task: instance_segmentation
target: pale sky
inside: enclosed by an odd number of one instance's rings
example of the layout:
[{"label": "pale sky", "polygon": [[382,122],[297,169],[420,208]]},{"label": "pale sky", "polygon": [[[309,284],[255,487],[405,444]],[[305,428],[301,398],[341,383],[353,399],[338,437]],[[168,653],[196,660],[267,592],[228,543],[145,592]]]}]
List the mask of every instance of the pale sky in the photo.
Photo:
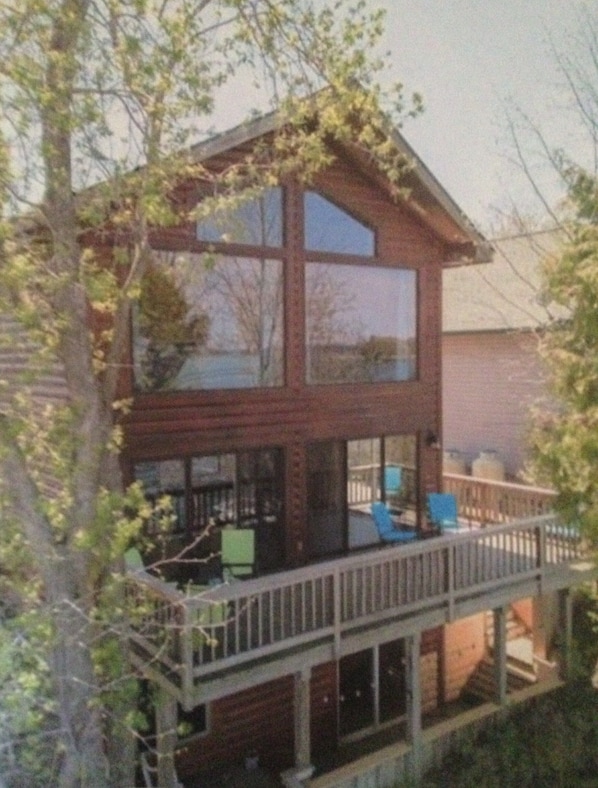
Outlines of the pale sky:
[{"label": "pale sky", "polygon": [[[465,212],[478,224],[486,224],[493,216],[492,206],[505,210],[513,199],[526,211],[528,191],[518,168],[509,163],[512,153],[507,132],[508,106],[516,105],[530,115],[553,144],[579,146],[575,124],[564,111],[562,83],[552,51],[572,52],[572,36],[577,34],[579,11],[587,4],[580,0],[381,0],[388,13],[387,47],[392,51],[392,70],[410,92],[417,90],[423,94],[426,110],[421,117],[405,126],[403,132],[416,151]],[[544,183],[551,183],[548,174],[535,164],[534,174]]]},{"label": "pale sky", "polygon": [[[509,162],[513,152],[508,140],[506,119],[509,106],[517,106],[530,115],[553,145],[574,144],[583,152],[583,141],[575,143],[577,129],[565,117],[560,77],[550,48],[571,52],[571,36],[577,32],[579,11],[587,4],[582,0],[368,0],[372,8],[382,6],[387,9],[387,32],[384,48],[390,50],[389,77],[404,83],[406,96],[416,91],[424,95],[425,113],[417,119],[408,121],[401,132],[464,212],[484,231],[497,220],[497,211],[508,211],[512,200],[526,213],[537,207],[529,201],[529,190],[518,168]],[[218,103],[218,131],[242,121],[241,109],[251,100],[250,94],[239,95],[232,86],[225,88]],[[556,200],[553,177],[535,165],[534,173]]]}]

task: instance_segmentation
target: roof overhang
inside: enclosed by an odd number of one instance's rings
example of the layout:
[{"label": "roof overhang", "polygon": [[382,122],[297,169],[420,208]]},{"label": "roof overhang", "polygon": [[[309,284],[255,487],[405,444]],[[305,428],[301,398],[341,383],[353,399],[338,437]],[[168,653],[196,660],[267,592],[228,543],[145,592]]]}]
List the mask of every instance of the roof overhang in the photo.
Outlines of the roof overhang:
[{"label": "roof overhang", "polygon": [[[366,152],[346,143],[339,143],[348,157],[396,201],[400,203],[434,234],[442,240],[446,251],[442,264],[448,267],[476,263],[490,262],[493,255],[492,246],[477,229],[423,162],[399,131],[393,128],[389,133],[392,141],[398,152],[409,164],[400,188],[390,182],[376,166]],[[242,148],[263,137],[274,133],[284,125],[279,113],[270,113],[247,122],[191,147],[191,157],[193,161],[204,163],[237,148]]]}]

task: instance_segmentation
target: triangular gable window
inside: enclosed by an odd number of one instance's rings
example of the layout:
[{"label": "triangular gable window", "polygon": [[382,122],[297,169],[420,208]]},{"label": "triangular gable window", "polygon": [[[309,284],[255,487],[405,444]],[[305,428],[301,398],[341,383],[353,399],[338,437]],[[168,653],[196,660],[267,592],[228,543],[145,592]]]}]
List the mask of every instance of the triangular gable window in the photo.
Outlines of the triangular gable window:
[{"label": "triangular gable window", "polygon": [[305,246],[307,250],[367,256],[373,256],[375,252],[375,234],[371,229],[345,211],[316,192],[306,191],[304,197],[305,225]]}]

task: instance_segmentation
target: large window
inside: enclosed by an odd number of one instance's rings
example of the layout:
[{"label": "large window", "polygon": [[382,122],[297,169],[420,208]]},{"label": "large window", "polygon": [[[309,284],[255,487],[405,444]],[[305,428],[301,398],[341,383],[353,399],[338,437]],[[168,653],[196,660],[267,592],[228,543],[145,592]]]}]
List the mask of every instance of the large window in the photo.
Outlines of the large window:
[{"label": "large window", "polygon": [[[150,500],[157,501],[161,496],[168,495],[172,503],[172,521],[170,535],[184,534],[189,537],[200,537],[209,530],[213,538],[222,527],[253,528],[256,533],[256,560],[259,571],[270,571],[281,568],[284,562],[283,505],[284,498],[283,477],[283,456],[281,448],[270,448],[231,453],[197,456],[188,458],[136,463],[134,468],[135,478],[143,483],[146,494]],[[212,542],[199,538],[197,551],[212,552]]]},{"label": "large window", "polygon": [[143,284],[141,297],[135,314],[133,357],[136,389],[143,391],[164,391],[266,387],[283,385],[283,273],[281,260],[187,253],[157,252]]},{"label": "large window", "polygon": [[[282,189],[272,188],[251,199],[240,202],[197,222],[194,251],[156,251],[141,284],[141,294],[133,315],[133,375],[135,391],[147,393],[283,387],[285,383],[285,308],[293,315],[304,314],[305,380],[309,384],[377,383],[407,381],[417,376],[417,272],[411,269],[375,264],[376,234],[368,225],[315,191],[304,192],[305,292],[285,290],[285,267],[300,260],[286,257]],[[292,325],[292,332],[300,332],[302,326]],[[304,363],[294,355],[294,366]]]},{"label": "large window", "polygon": [[306,265],[306,356],[307,381],[311,384],[400,381],[412,379],[416,374],[416,273],[412,270],[361,265],[333,264],[311,262]]}]

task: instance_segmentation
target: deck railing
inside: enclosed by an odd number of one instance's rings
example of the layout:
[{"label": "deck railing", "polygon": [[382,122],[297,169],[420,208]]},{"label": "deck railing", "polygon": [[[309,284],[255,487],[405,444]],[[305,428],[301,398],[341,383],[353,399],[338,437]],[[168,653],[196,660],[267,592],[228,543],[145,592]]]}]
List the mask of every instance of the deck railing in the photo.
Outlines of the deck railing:
[{"label": "deck railing", "polygon": [[486,479],[463,475],[444,473],[443,478],[443,492],[453,493],[457,497],[459,518],[467,523],[485,525],[492,523],[505,523],[550,513],[553,509],[556,493],[549,489]]},{"label": "deck railing", "polygon": [[188,596],[144,573],[129,576],[128,595],[135,600],[136,618],[132,623],[131,644],[141,664],[150,664],[183,695],[189,696],[205,677],[260,659],[266,659],[323,642],[338,643],[353,630],[359,630],[435,607],[448,609],[449,618],[455,605],[507,584],[518,584],[531,578],[542,580],[543,575],[582,556],[582,545],[576,534],[561,524],[556,515],[548,515],[487,528],[472,529],[458,535],[433,538],[397,547],[389,547],[252,580],[224,584]]}]

